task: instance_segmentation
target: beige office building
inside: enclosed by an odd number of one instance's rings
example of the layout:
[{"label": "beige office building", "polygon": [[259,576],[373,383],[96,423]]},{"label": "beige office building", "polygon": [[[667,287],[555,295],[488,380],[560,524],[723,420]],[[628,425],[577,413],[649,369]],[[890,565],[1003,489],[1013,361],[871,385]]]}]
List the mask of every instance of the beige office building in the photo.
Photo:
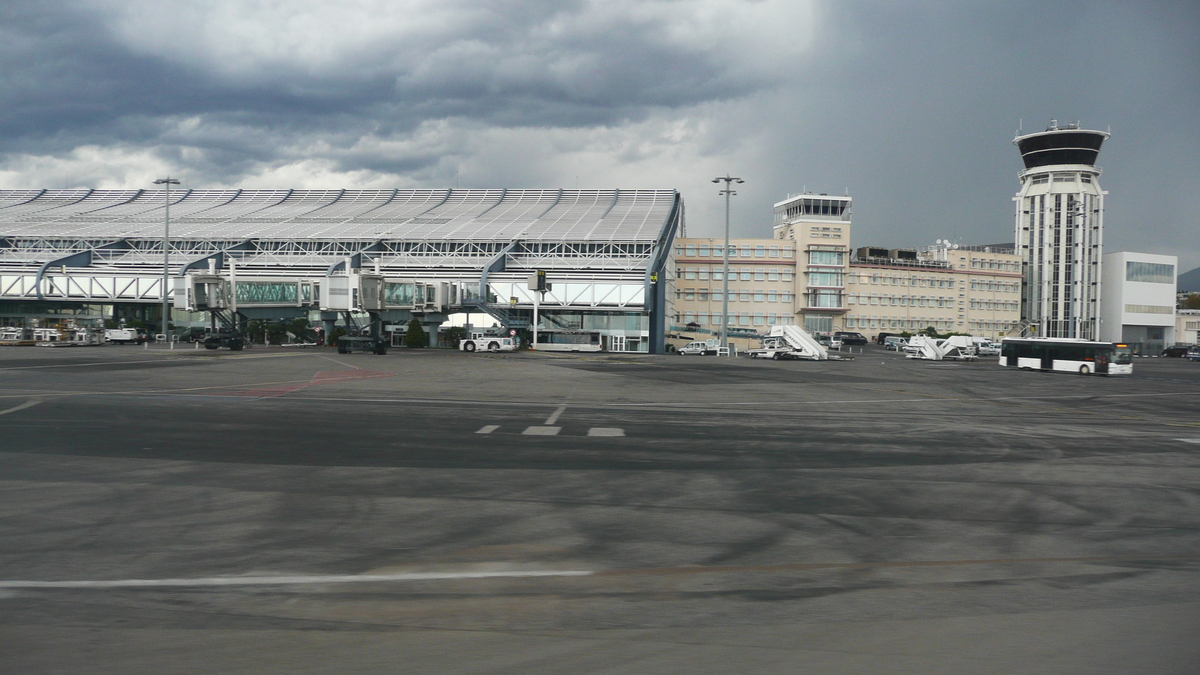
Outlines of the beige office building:
[{"label": "beige office building", "polygon": [[[793,243],[767,239],[730,239],[728,326],[764,333],[771,325],[795,323],[796,265],[796,249]],[[724,276],[723,263],[724,239],[679,238],[675,240],[675,274],[673,294],[675,332],[685,330],[690,323],[719,334],[722,319]]]},{"label": "beige office building", "polygon": [[[775,205],[774,239],[736,239],[730,241],[729,274],[729,327],[763,333],[776,324],[797,324],[811,332],[858,331],[873,339],[881,332],[917,331],[932,326],[943,332],[960,332],[995,338],[1019,327],[1021,278],[1020,259],[1009,246],[956,247],[945,242],[921,249],[886,249],[870,247],[850,250],[850,197],[804,194],[791,196]],[[675,241],[673,333],[687,332],[689,325],[718,334],[722,319],[722,267],[723,239],[680,238]]]},{"label": "beige office building", "polygon": [[[1011,247],[983,246],[956,247],[940,243],[934,246],[910,251],[864,248],[857,251],[847,279],[845,329],[857,331],[873,337],[882,332],[917,331],[931,326],[942,332],[959,332],[996,339],[1018,328],[1020,321],[1021,263]],[[886,256],[869,255],[887,250]]]}]

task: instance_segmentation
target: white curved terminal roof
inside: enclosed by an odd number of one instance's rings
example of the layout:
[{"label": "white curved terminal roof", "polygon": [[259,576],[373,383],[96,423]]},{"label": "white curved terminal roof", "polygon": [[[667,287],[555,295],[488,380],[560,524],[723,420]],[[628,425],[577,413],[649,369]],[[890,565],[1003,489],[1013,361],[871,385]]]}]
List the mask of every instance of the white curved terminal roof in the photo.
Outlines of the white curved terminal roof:
[{"label": "white curved terminal roof", "polygon": [[[480,241],[652,242],[658,238],[676,201],[675,190],[512,190],[490,189],[394,190],[172,190],[170,197],[171,239],[214,239]],[[165,195],[161,190],[0,190],[0,238],[110,239],[162,237]]]}]

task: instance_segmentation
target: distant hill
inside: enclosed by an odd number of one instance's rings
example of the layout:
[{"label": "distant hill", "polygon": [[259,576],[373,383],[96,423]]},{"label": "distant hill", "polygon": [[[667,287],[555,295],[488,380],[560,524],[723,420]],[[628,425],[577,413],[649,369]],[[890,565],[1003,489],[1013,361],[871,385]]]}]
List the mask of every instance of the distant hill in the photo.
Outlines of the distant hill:
[{"label": "distant hill", "polygon": [[1188,272],[1177,275],[1177,292],[1200,292],[1200,266]]}]

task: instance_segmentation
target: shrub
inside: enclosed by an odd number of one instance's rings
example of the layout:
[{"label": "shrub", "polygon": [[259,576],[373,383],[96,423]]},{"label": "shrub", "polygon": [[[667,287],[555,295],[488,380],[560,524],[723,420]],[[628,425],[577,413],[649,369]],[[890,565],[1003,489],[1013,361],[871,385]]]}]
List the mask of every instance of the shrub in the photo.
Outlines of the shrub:
[{"label": "shrub", "polygon": [[451,327],[442,332],[442,339],[450,346],[455,349],[458,349],[462,340],[468,336],[465,327],[455,327]]},{"label": "shrub", "polygon": [[404,340],[404,346],[411,348],[423,348],[428,346],[429,342],[429,337],[419,321],[414,318],[408,325]]}]

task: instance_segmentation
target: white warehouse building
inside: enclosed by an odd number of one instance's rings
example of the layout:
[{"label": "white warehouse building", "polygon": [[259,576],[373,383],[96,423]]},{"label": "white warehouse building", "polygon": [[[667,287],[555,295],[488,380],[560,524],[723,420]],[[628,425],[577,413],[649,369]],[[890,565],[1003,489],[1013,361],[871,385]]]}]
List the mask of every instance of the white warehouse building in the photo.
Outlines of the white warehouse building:
[{"label": "white warehouse building", "polygon": [[1103,256],[1103,294],[1101,306],[1101,341],[1130,343],[1140,353],[1157,355],[1165,346],[1172,346],[1176,342],[1175,319],[1177,256],[1130,252],[1114,252]]}]

